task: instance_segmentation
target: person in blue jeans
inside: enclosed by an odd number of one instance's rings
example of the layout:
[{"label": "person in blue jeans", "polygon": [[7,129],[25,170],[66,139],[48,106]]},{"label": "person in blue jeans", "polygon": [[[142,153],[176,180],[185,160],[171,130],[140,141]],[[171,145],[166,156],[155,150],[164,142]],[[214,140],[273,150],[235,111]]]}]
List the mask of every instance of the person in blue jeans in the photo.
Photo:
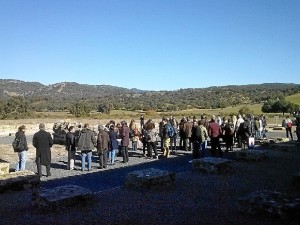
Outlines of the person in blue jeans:
[{"label": "person in blue jeans", "polygon": [[18,148],[14,150],[18,153],[19,162],[18,160],[18,163],[16,165],[15,171],[20,171],[25,170],[25,167],[27,159],[27,155],[28,147],[26,138],[25,133],[25,129],[26,129],[25,125],[21,125],[18,129],[18,132],[16,132],[15,136],[19,141]]},{"label": "person in blue jeans", "polygon": [[118,139],[117,141],[118,134],[115,130],[115,126],[113,125],[111,125],[109,131],[109,136],[110,140],[109,149],[108,163],[112,165],[115,163],[115,155],[117,150],[119,146]]},{"label": "person in blue jeans", "polygon": [[88,171],[91,171],[92,169],[91,165],[92,159],[92,151],[96,145],[96,139],[94,134],[93,131],[90,130],[90,127],[88,123],[86,123],[81,131],[79,135],[78,146],[78,150],[81,150],[81,155],[82,165],[81,170],[84,171],[85,171],[86,166],[85,165],[85,161],[87,157],[88,167]]}]

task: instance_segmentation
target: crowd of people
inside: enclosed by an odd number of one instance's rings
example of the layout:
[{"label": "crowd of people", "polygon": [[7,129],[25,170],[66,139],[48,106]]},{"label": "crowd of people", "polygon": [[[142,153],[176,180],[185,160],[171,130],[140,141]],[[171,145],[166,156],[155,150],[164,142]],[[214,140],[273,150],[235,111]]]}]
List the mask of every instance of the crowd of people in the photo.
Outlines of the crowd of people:
[{"label": "crowd of people", "polygon": [[[267,122],[265,116],[254,117],[250,114],[245,116],[240,115],[223,117],[214,115],[209,118],[201,114],[200,118],[192,117],[183,117],[179,121],[174,117],[164,117],[156,124],[151,118],[145,122],[143,114],[140,118],[139,126],[133,118],[128,125],[126,121],[117,123],[113,120],[109,121],[106,125],[99,125],[96,133],[87,122],[80,130],[73,126],[67,126],[66,143],[66,149],[68,152],[68,158],[67,169],[71,170],[75,169],[74,164],[77,152],[81,157],[81,171],[92,171],[92,158],[94,149],[96,149],[99,162],[99,169],[105,169],[110,165],[114,165],[116,160],[116,156],[121,156],[123,159],[122,163],[128,164],[129,160],[129,145],[133,152],[138,151],[138,142],[143,144],[141,157],[148,159],[158,159],[158,148],[161,152],[161,157],[169,158],[172,152],[176,153],[178,149],[185,151],[191,151],[194,159],[207,156],[207,147],[210,143],[210,155],[213,157],[222,157],[224,152],[232,151],[234,146],[241,148],[252,147],[250,139],[254,138],[258,139],[262,138],[266,138],[266,128]],[[50,166],[51,164],[51,148],[53,144],[53,140],[50,133],[45,130],[45,124],[41,123],[39,126],[39,131],[34,134],[33,139],[33,145],[36,149],[36,162],[38,175],[42,176],[42,172],[41,165],[46,166],[47,176],[51,176]],[[23,125],[18,128],[18,132],[15,135],[19,142],[19,147],[14,150],[18,153],[19,159],[16,167],[16,171],[25,169],[28,147],[25,132],[26,127]],[[287,117],[282,125],[286,128],[286,135],[293,139],[291,129],[292,121]],[[225,149],[222,150],[220,140],[225,144]]]}]

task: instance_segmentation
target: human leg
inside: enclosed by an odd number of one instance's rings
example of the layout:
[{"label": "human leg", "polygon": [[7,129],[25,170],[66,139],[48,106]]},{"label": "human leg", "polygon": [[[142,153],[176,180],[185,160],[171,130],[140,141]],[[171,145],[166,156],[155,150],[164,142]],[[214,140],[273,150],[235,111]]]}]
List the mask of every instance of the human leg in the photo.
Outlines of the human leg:
[{"label": "human leg", "polygon": [[92,168],[92,151],[90,151],[87,153],[88,167],[89,172]]},{"label": "human leg", "polygon": [[25,151],[20,152],[21,157],[20,158],[20,168],[21,172],[23,170],[25,170],[25,166],[27,159],[27,151],[23,150]]},{"label": "human leg", "polygon": [[37,174],[41,177],[42,176],[41,163],[41,159],[39,155],[36,159],[37,170]]},{"label": "human leg", "polygon": [[87,154],[85,153],[81,153],[81,165],[82,163],[81,170],[84,171],[85,169],[85,162]]}]

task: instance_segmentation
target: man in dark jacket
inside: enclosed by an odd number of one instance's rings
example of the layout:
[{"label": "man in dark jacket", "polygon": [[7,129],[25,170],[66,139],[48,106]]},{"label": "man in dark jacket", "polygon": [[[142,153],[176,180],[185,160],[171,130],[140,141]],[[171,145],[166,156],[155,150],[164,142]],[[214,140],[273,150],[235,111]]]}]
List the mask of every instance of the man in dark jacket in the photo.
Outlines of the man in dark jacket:
[{"label": "man in dark jacket", "polygon": [[45,131],[45,125],[46,124],[42,123],[38,126],[40,130],[36,133],[34,134],[33,139],[33,145],[36,149],[36,157],[37,171],[39,176],[42,176],[41,164],[46,166],[47,176],[51,176],[50,168],[51,160],[51,148],[53,144],[53,140],[50,133]]},{"label": "man in dark jacket", "polygon": [[82,166],[81,170],[84,171],[85,169],[85,162],[87,156],[88,162],[88,171],[91,171],[92,155],[92,151],[96,145],[96,139],[94,134],[90,129],[90,127],[88,123],[86,123],[80,133],[78,143],[78,150],[81,150]]},{"label": "man in dark jacket", "polygon": [[68,130],[70,130],[69,131],[66,136],[66,148],[68,152],[68,160],[67,169],[69,170],[73,170],[74,168],[75,157],[76,151],[75,142],[75,130],[74,126],[70,126]]},{"label": "man in dark jacket", "polygon": [[18,129],[18,131],[15,135],[15,139],[16,137],[19,141],[19,144],[17,149],[14,150],[18,153],[19,160],[16,166],[16,169],[14,170],[18,171],[25,170],[25,166],[27,158],[27,154],[28,148],[27,142],[25,134],[25,129],[26,129],[25,125],[21,125]]},{"label": "man in dark jacket", "polygon": [[127,163],[128,165],[129,157],[128,151],[129,139],[129,133],[130,131],[126,121],[123,121],[122,124],[122,128],[120,133],[122,141],[122,147],[123,159],[123,163]]},{"label": "man in dark jacket", "polygon": [[97,141],[97,150],[99,157],[99,161],[100,167],[99,167],[100,169],[105,168],[107,168],[107,163],[109,144],[109,140],[110,142],[108,131],[109,131],[108,128],[105,127],[100,125],[99,127],[98,125],[98,132],[99,130]]}]

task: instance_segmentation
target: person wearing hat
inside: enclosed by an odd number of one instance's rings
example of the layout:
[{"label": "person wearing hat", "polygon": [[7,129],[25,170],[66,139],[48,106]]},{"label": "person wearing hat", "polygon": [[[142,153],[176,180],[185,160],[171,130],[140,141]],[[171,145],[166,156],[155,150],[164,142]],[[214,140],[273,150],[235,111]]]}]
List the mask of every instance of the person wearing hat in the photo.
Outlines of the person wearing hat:
[{"label": "person wearing hat", "polygon": [[100,166],[99,167],[100,169],[107,168],[107,162],[109,145],[109,141],[110,141],[108,132],[108,128],[105,127],[101,125],[99,125],[98,128],[99,134],[98,132],[97,141],[97,150],[99,157],[99,162]]},{"label": "person wearing hat", "polygon": [[33,145],[36,149],[36,156],[37,172],[39,176],[42,176],[41,164],[42,165],[46,166],[47,177],[52,175],[51,174],[50,170],[51,158],[51,148],[53,144],[53,140],[50,133],[46,131],[45,130],[45,124],[40,122],[39,127],[39,131],[34,134],[33,139]]},{"label": "person wearing hat", "polygon": [[18,132],[16,132],[15,136],[19,141],[18,148],[14,151],[18,153],[19,160],[16,166],[15,172],[16,171],[26,170],[25,169],[25,163],[26,165],[28,147],[26,138],[25,133],[25,129],[26,129],[25,125],[22,125],[18,128]]}]

